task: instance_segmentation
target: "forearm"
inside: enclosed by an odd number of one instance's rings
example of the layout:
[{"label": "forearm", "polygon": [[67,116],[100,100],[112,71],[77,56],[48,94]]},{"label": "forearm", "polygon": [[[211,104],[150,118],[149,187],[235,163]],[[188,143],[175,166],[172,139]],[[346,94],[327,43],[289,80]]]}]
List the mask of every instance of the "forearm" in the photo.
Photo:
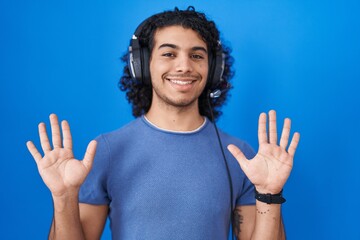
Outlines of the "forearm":
[{"label": "forearm", "polygon": [[52,224],[49,235],[49,239],[56,240],[64,239],[69,240],[73,239],[80,240],[85,239],[80,219],[79,207],[78,198],[78,192],[74,192],[66,196],[58,197],[53,196],[54,210],[54,216]]},{"label": "forearm", "polygon": [[285,235],[281,217],[281,204],[269,204],[261,202],[257,200],[256,203],[256,209],[255,226],[254,231],[252,235],[252,240],[262,239],[277,240],[285,240]]}]

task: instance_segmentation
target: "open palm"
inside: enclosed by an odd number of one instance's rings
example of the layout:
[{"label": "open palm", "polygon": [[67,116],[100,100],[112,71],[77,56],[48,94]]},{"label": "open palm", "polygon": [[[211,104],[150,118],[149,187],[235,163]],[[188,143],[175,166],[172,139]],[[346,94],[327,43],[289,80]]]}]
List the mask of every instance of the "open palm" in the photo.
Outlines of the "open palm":
[{"label": "open palm", "polygon": [[72,139],[69,125],[66,121],[62,121],[62,126],[63,140],[62,140],[57,116],[51,113],[50,118],[52,138],[53,147],[52,149],[46,131],[45,123],[39,123],[39,133],[41,145],[44,155],[43,157],[31,141],[27,142],[28,149],[35,160],[40,174],[43,180],[54,196],[61,196],[70,190],[79,189],[80,185],[83,183],[91,168],[96,149],[96,141],[91,141],[88,146],[83,160],[81,161],[74,159],[72,148]]},{"label": "open palm", "polygon": [[291,122],[289,118],[285,119],[280,141],[279,145],[277,142],[276,111],[269,111],[269,135],[266,128],[267,122],[267,117],[265,113],[262,113],[259,118],[258,136],[259,140],[259,148],[258,152],[254,158],[250,160],[247,159],[238,147],[231,145],[227,146],[229,150],[238,161],[242,169],[249,179],[255,186],[258,191],[262,193],[267,193],[276,194],[280,192],[285,184],[289,176],[292,169],[294,156],[300,137],[300,133],[295,133],[288,148],[287,148],[289,140]]}]

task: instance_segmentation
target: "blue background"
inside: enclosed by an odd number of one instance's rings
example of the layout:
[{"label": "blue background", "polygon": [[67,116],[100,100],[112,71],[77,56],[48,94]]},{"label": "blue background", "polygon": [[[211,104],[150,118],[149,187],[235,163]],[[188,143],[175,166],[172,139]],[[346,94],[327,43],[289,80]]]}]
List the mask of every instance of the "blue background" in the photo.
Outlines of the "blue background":
[{"label": "blue background", "polygon": [[[52,216],[52,202],[50,194],[39,175],[35,164],[25,146],[27,140],[34,140],[38,145],[37,124],[41,121],[48,121],[48,115],[53,112],[70,122],[73,132],[75,155],[81,159],[88,142],[99,134],[122,126],[134,118],[122,92],[116,88],[123,66],[119,59],[126,49],[134,29],[145,18],[155,13],[177,6],[181,8],[193,5],[216,22],[225,40],[232,48],[236,60],[234,86],[231,98],[218,125],[227,132],[246,140],[257,150],[257,120],[259,112],[277,109],[279,118],[289,117],[293,118],[293,129],[301,133],[301,141],[295,159],[294,169],[285,187],[284,193],[288,201],[283,206],[283,214],[289,239],[360,239],[359,176],[359,128],[360,32],[360,1],[243,1],[215,0],[179,1],[69,1],[20,1],[0,0],[0,94],[1,106],[0,129],[1,165],[0,169],[1,191],[0,237],[4,239],[46,239]],[[109,228],[105,229],[103,240],[110,238]]]}]

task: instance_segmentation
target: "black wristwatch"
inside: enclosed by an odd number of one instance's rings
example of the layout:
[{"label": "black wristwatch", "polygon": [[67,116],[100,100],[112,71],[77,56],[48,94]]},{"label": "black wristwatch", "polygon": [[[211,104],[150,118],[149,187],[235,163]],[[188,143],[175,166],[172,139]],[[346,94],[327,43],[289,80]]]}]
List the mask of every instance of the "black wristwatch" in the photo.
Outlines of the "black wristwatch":
[{"label": "black wristwatch", "polygon": [[259,201],[269,204],[281,204],[285,202],[286,200],[287,199],[283,198],[282,193],[283,192],[281,189],[281,192],[277,194],[271,194],[269,193],[265,194],[259,193],[255,188],[255,198]]}]

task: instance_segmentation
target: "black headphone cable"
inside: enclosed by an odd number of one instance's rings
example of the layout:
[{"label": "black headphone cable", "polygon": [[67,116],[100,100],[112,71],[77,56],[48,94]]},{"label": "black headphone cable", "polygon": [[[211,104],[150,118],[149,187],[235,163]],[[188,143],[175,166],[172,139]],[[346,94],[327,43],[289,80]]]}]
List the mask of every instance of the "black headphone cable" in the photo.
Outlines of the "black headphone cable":
[{"label": "black headphone cable", "polygon": [[[210,110],[211,120],[213,123],[216,133],[217,137],[220,147],[224,162],[226,167],[227,175],[229,183],[230,193],[230,208],[231,206],[230,213],[230,223],[232,227],[233,221],[233,185],[230,170],[228,164],[223,147],[222,143],[217,126],[215,122],[214,116],[211,104],[210,97],[210,90],[208,96],[207,94],[208,105]],[[234,238],[233,228],[231,229],[232,237],[231,239],[235,239]]]}]

